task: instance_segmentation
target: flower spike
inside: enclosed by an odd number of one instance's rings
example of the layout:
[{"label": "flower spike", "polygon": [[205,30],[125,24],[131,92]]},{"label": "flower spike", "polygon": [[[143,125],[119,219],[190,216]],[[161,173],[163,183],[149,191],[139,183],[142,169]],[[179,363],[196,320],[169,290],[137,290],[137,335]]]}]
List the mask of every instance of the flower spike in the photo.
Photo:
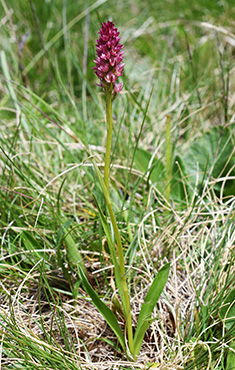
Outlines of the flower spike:
[{"label": "flower spike", "polygon": [[122,50],[123,46],[120,42],[119,31],[114,27],[114,23],[111,21],[106,22],[102,23],[102,26],[99,32],[100,37],[97,41],[96,48],[96,53],[97,57],[94,61],[96,65],[93,69],[100,80],[100,85],[103,89],[106,94],[107,89],[108,90],[113,93],[113,100],[117,95],[122,89],[122,83],[116,83],[117,78],[123,75],[123,68],[125,64],[121,62],[123,62],[123,52]]}]

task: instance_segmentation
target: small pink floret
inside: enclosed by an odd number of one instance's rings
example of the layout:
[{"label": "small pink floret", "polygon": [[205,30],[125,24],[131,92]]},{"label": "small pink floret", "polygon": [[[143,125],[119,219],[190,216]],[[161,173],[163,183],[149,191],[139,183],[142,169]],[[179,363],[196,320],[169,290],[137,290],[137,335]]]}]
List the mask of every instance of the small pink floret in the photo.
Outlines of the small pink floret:
[{"label": "small pink floret", "polygon": [[122,89],[123,85],[122,87],[122,83],[115,83],[114,90],[115,93],[120,93]]}]

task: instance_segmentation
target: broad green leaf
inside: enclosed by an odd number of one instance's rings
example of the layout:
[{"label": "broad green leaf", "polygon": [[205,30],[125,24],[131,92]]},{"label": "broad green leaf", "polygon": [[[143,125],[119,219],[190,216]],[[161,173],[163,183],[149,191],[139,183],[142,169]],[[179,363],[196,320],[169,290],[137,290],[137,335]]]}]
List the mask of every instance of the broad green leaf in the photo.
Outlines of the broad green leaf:
[{"label": "broad green leaf", "polygon": [[108,324],[114,332],[118,339],[123,349],[126,350],[125,341],[124,336],[116,318],[114,314],[105,304],[98,296],[88,281],[82,269],[80,269],[80,274],[82,281],[84,287],[87,293],[88,294],[99,311],[101,313]]},{"label": "broad green leaf", "polygon": [[[198,139],[186,150],[182,156],[182,160],[185,168],[185,172],[192,186],[194,187],[196,182],[197,174],[199,171],[199,186],[203,179],[204,173],[206,171],[208,176],[212,167],[211,177],[216,179],[227,175],[227,174],[235,163],[235,155],[230,156],[234,151],[234,137],[229,128],[223,129],[220,127],[213,127],[210,131],[205,133]],[[235,180],[230,180],[225,182],[224,195],[235,194]],[[222,182],[219,182],[213,186],[216,191],[220,191]],[[235,171],[233,168],[229,176],[235,176]]]},{"label": "broad green leaf", "polygon": [[140,350],[144,337],[146,331],[154,320],[152,317],[152,313],[155,306],[161,294],[168,279],[170,267],[169,262],[160,269],[157,275],[154,279],[151,285],[142,305],[140,313],[134,338],[134,357],[136,357]]},{"label": "broad green leaf", "polygon": [[150,175],[149,177],[151,181],[155,184],[160,191],[163,187],[163,183],[165,180],[165,168],[163,164],[160,160],[154,159],[150,168],[149,169],[149,164],[152,158],[152,154],[149,152],[143,149],[139,148],[137,148],[134,159],[134,162],[137,169],[144,173],[148,171],[150,171]]}]

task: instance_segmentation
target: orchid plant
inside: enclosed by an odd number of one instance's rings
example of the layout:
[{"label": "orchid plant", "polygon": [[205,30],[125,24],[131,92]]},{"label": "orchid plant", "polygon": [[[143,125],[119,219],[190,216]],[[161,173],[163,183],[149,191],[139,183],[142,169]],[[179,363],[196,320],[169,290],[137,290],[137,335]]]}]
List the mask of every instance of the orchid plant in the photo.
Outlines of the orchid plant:
[{"label": "orchid plant", "polygon": [[134,336],[133,333],[133,328],[130,295],[126,277],[127,274],[120,232],[117,223],[110,196],[110,162],[112,138],[112,104],[123,88],[122,83],[116,83],[117,79],[123,75],[123,46],[120,42],[119,32],[112,21],[108,21],[107,23],[103,23],[99,33],[100,37],[97,41],[96,48],[97,59],[94,61],[96,65],[93,69],[101,82],[97,85],[102,88],[106,99],[106,112],[107,132],[106,149],[104,169],[103,177],[95,161],[93,163],[106,203],[110,220],[114,234],[114,239],[112,236],[110,224],[101,209],[95,197],[96,204],[109,247],[111,257],[114,267],[116,285],[121,299],[121,304],[117,298],[116,298],[119,305],[124,313],[127,337],[126,339],[124,334],[113,311],[99,298],[89,282],[83,268],[79,267],[80,274],[84,287],[94,303],[116,335],[124,351],[134,360],[137,358],[144,338],[145,333],[153,321],[152,314],[154,308],[167,281],[169,273],[169,264],[164,265],[153,280],[148,292],[142,305],[137,324]]}]

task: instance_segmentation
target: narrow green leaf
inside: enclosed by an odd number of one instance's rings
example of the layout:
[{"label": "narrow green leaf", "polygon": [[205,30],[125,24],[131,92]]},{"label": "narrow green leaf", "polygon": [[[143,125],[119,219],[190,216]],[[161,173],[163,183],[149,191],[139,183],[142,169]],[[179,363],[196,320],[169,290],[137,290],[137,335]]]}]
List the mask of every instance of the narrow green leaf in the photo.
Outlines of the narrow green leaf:
[{"label": "narrow green leaf", "polygon": [[[6,80],[6,84],[11,98],[15,107],[16,111],[19,113],[21,113],[21,109],[19,104],[18,103],[17,97],[13,86],[11,82],[11,78],[7,61],[5,51],[3,50],[1,50],[0,55],[0,67],[2,67],[3,76],[4,76]],[[26,132],[30,132],[30,130],[27,122],[24,116],[22,114],[21,117],[21,122],[23,125]]]},{"label": "narrow green leaf", "polygon": [[[94,195],[93,195],[101,220],[102,225],[105,232],[111,255],[112,260],[114,265],[115,279],[119,293],[120,294],[125,312],[126,312],[126,306],[125,299],[123,299],[123,288],[122,281],[123,281],[120,270],[120,266],[117,258],[117,254],[115,245],[112,239],[110,231],[110,227]],[[111,203],[109,193],[106,188],[105,184],[100,171],[95,161],[92,161],[101,187],[105,198],[106,204],[108,208]]]},{"label": "narrow green leaf", "polygon": [[180,158],[177,154],[173,161],[172,174],[172,182],[171,193],[171,197],[174,201],[174,202],[178,203],[182,205],[182,207],[185,207],[187,197],[189,199],[191,195],[189,191],[188,181],[184,164],[181,158]]},{"label": "narrow green leaf", "polygon": [[95,161],[93,159],[92,162],[95,169],[98,179],[104,195],[107,205],[111,203],[108,191],[107,190],[103,179],[100,171]]},{"label": "narrow green leaf", "polygon": [[146,331],[154,320],[151,318],[153,310],[161,294],[168,279],[170,267],[170,263],[166,263],[160,270],[157,275],[154,279],[151,285],[142,305],[140,313],[134,338],[134,357],[136,357],[140,350],[144,336]]},{"label": "narrow green leaf", "polygon": [[121,345],[124,350],[126,349],[124,336],[116,318],[114,314],[105,304],[98,296],[96,292],[93,289],[87,279],[86,276],[81,268],[80,269],[80,274],[82,281],[84,287],[87,293],[91,298],[93,302],[108,324],[114,332],[118,339]]},{"label": "narrow green leaf", "polygon": [[61,250],[61,245],[64,235],[64,228],[68,228],[72,222],[72,220],[68,220],[62,225],[58,231],[57,236],[57,252],[56,257],[57,255],[57,261],[58,265],[62,270],[64,275],[68,282],[71,288],[73,285],[72,280],[67,267],[65,266],[62,253]]},{"label": "narrow green leaf", "polygon": [[120,271],[120,266],[119,266],[116,254],[116,250],[110,231],[109,225],[100,207],[96,198],[93,193],[93,197],[97,208],[99,213],[100,218],[107,240],[107,241],[111,255],[114,266],[115,279],[120,296],[121,294],[122,296],[121,274]]},{"label": "narrow green leaf", "polygon": [[[233,289],[228,296],[227,296],[223,305],[220,309],[219,313],[222,319],[225,320],[225,326],[228,331],[234,324],[235,326],[235,289]],[[235,334],[235,329],[234,331],[234,336]]]},{"label": "narrow green leaf", "polygon": [[231,344],[230,342],[228,353],[226,360],[226,368],[224,369],[228,370],[232,370],[235,369],[235,342],[234,340]]},{"label": "narrow green leaf", "polygon": [[32,252],[31,256],[33,256],[38,261],[45,256],[46,256],[44,252],[40,252],[37,250],[41,250],[43,249],[42,247],[36,238],[28,231],[23,231],[22,233],[22,237],[24,244],[27,249],[27,250]]},{"label": "narrow green leaf", "polygon": [[66,247],[67,257],[70,262],[75,264],[79,266],[84,272],[86,274],[87,274],[86,267],[85,267],[83,259],[72,237],[65,226],[65,225],[62,226],[63,232],[65,245]]},{"label": "narrow green leaf", "polygon": [[[224,321],[225,319],[225,326],[227,330],[231,330],[233,338],[235,335],[235,289],[233,289],[229,294],[225,300],[225,301],[219,312],[220,316]],[[235,369],[235,354],[234,349],[235,351],[235,341],[233,340],[229,345],[228,356],[227,354],[226,363],[226,370],[230,370]]]},{"label": "narrow green leaf", "polygon": [[93,193],[93,196],[96,206],[98,210],[102,225],[103,229],[104,229],[108,244],[114,265],[115,269],[117,268],[118,270],[118,264],[115,250],[115,246],[113,242],[109,227],[108,223],[100,207],[96,198]]}]

